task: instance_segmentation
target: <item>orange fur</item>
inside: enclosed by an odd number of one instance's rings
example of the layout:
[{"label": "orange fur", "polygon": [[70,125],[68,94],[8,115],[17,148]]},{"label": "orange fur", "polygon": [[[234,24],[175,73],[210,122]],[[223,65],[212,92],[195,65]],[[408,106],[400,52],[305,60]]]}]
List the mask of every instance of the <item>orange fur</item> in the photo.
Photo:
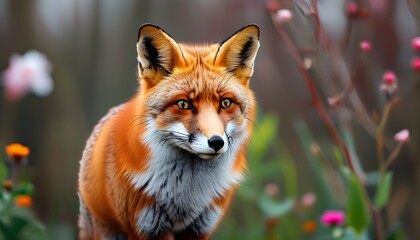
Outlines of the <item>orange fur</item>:
[{"label": "orange fur", "polygon": [[[178,44],[157,26],[145,25],[140,28],[137,47],[138,51],[140,86],[137,94],[130,101],[110,111],[96,127],[87,143],[81,162],[79,177],[79,189],[81,201],[81,215],[79,221],[80,239],[101,239],[107,237],[125,236],[129,239],[207,239],[216,229],[227,210],[237,185],[238,176],[242,176],[246,168],[245,147],[251,134],[255,110],[255,102],[253,94],[248,85],[253,69],[253,64],[258,47],[259,30],[257,26],[251,25],[240,30],[222,44],[202,45]],[[204,168],[213,161],[224,158],[231,151],[233,158],[226,175],[221,175],[220,184],[224,186],[207,196],[202,196],[194,193],[192,203],[195,198],[199,205],[195,206],[203,212],[187,221],[169,216],[169,225],[164,227],[157,225],[150,228],[157,232],[146,234],[150,227],[140,220],[155,222],[154,217],[147,215],[148,209],[162,204],[157,213],[164,214],[173,208],[152,192],[158,187],[148,185],[150,180],[145,179],[160,159],[171,158],[174,162],[169,174],[179,171],[177,178],[168,176],[169,181],[183,177],[184,169],[176,162],[176,153],[181,154],[180,158],[190,157]],[[155,128],[159,131],[166,131],[180,126],[188,135],[188,142],[194,142],[196,138],[208,139],[209,146],[198,145],[197,150],[192,146],[191,150],[179,149],[176,140],[167,146],[166,139],[158,143],[153,142],[159,137],[149,133]],[[211,146],[210,139],[214,136],[219,136],[219,143],[224,140],[223,148]],[[179,100],[184,100],[193,108],[181,109],[177,104]],[[182,211],[185,207],[173,197],[174,205],[181,207],[176,211]],[[171,156],[162,156],[166,152],[156,150],[163,145]],[[228,99],[228,107],[221,107],[222,99]],[[236,150],[232,148],[230,141],[239,142]],[[167,225],[166,219],[159,216],[158,220]],[[166,182],[159,187],[166,191]],[[244,125],[243,131],[234,129]],[[213,147],[214,153],[207,153]],[[224,178],[231,182],[224,184]],[[190,185],[195,181],[192,176]],[[239,139],[228,139],[226,136]],[[233,128],[232,133],[226,131]],[[193,171],[186,167],[185,171]],[[208,201],[209,205],[201,204]],[[171,182],[172,186],[178,186]]]}]

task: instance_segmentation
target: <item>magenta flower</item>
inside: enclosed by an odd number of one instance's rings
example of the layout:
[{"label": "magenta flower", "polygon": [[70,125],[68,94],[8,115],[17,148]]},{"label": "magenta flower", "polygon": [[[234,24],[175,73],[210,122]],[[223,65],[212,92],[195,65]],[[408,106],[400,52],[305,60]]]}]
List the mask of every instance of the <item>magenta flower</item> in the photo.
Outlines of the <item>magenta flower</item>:
[{"label": "magenta flower", "polygon": [[321,216],[321,220],[322,224],[329,226],[343,225],[345,220],[345,215],[343,211],[326,210],[328,211],[323,212],[325,213]]},{"label": "magenta flower", "polygon": [[405,143],[409,141],[410,139],[410,134],[408,129],[404,129],[400,131],[394,135],[394,140],[398,142]]},{"label": "magenta flower", "polygon": [[272,12],[276,12],[280,7],[280,5],[278,1],[273,0],[269,0],[266,4],[266,7],[267,11]]},{"label": "magenta flower", "polygon": [[411,65],[412,69],[413,70],[417,72],[420,72],[420,57],[416,57],[418,56],[414,57],[413,57],[411,61]]},{"label": "magenta flower", "polygon": [[359,14],[359,8],[357,4],[353,2],[351,2],[346,5],[345,10],[346,14],[350,17],[357,17]]},{"label": "magenta flower", "polygon": [[418,51],[420,51],[420,37],[414,37],[411,42],[411,46],[413,50]]},{"label": "magenta flower", "polygon": [[15,101],[19,99],[29,92],[33,92],[36,96],[46,96],[50,94],[53,88],[53,82],[50,75],[51,71],[51,64],[45,56],[37,51],[31,50],[22,56],[18,55],[12,55],[8,68],[3,72],[3,84],[5,88],[5,92],[7,100]]},{"label": "magenta flower", "polygon": [[397,82],[397,78],[394,72],[392,71],[386,71],[383,76],[383,82],[380,88],[380,90],[389,94],[391,94],[395,93],[398,88]]},{"label": "magenta flower", "polygon": [[363,52],[369,52],[371,49],[371,45],[370,41],[366,40],[365,40],[361,42],[360,43],[360,47]]}]

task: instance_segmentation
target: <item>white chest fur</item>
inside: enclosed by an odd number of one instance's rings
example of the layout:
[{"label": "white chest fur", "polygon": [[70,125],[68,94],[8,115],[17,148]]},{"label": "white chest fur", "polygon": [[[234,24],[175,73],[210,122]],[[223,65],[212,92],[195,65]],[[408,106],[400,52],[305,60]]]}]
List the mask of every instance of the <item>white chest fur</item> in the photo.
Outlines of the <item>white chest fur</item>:
[{"label": "white chest fur", "polygon": [[216,225],[223,212],[216,206],[211,206],[212,202],[217,198],[224,195],[228,189],[240,182],[243,174],[232,171],[233,163],[238,147],[233,144],[228,151],[217,159],[208,160],[204,160],[184,150],[170,147],[158,141],[156,133],[152,127],[143,140],[147,141],[152,150],[152,157],[149,163],[147,171],[142,173],[131,173],[130,178],[131,182],[136,189],[143,188],[146,194],[150,196],[154,196],[156,200],[156,205],[145,209],[139,214],[137,225],[140,231],[152,235],[158,234],[168,229],[178,232],[190,227],[197,232],[206,233],[212,230]]}]

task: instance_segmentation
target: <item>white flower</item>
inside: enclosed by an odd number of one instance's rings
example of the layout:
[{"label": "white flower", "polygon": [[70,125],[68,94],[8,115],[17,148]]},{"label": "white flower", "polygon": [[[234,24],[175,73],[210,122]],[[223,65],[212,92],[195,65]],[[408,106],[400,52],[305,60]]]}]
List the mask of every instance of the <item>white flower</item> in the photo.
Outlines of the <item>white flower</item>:
[{"label": "white flower", "polygon": [[51,71],[51,65],[47,58],[43,54],[33,50],[26,52],[23,56],[17,55],[13,55],[10,60],[9,66],[4,73],[3,84],[6,91],[6,95],[10,100],[15,101],[32,91],[35,95],[43,97],[49,95],[53,89],[53,81],[50,75]]}]

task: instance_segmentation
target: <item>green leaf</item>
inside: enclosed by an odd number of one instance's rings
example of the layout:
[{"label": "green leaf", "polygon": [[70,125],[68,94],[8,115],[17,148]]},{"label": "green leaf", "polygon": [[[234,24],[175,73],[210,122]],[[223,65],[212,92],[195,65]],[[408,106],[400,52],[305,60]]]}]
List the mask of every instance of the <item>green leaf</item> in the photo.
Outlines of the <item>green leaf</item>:
[{"label": "green leaf", "polygon": [[380,177],[380,179],[379,183],[375,197],[375,206],[378,210],[384,207],[388,202],[390,194],[392,182],[392,172],[387,172],[384,176]]},{"label": "green leaf", "polygon": [[20,181],[15,190],[13,192],[15,196],[18,195],[31,195],[33,193],[34,187],[32,183],[27,181]]},{"label": "green leaf", "polygon": [[279,202],[277,202],[270,198],[267,194],[263,194],[260,199],[259,202],[259,206],[265,216],[270,217],[280,217],[286,214],[292,210],[293,209],[294,201],[293,199],[289,198]]},{"label": "green leaf", "polygon": [[368,231],[362,231],[364,232],[360,234],[356,234],[352,228],[348,227],[344,229],[344,234],[342,238],[339,239],[346,240],[370,240],[369,236],[368,235]]},{"label": "green leaf", "polygon": [[248,147],[248,151],[252,159],[258,159],[262,158],[271,142],[272,143],[276,136],[278,123],[277,118],[273,115],[267,114],[263,114],[262,118],[254,129],[253,136],[252,140]]},{"label": "green leaf", "polygon": [[327,182],[325,177],[325,173],[323,170],[322,165],[319,159],[311,152],[310,147],[315,141],[307,124],[302,120],[295,120],[293,125],[296,132],[303,147],[304,152],[313,171],[315,176],[314,180],[320,191],[319,198],[319,202],[323,202],[326,205],[330,207],[336,207],[337,203],[333,201],[334,198]]},{"label": "green leaf", "polygon": [[282,159],[281,163],[281,167],[280,169],[284,177],[285,183],[285,192],[288,197],[290,197],[297,198],[298,194],[297,172],[296,167],[295,161],[288,157],[286,157]]},{"label": "green leaf", "polygon": [[0,158],[0,183],[4,183],[2,182],[6,179],[8,170],[5,163],[1,157]]},{"label": "green leaf", "polygon": [[360,182],[354,174],[352,174],[349,179],[349,190],[347,206],[347,224],[354,229],[355,233],[361,235],[369,223],[369,219],[368,210],[364,193]]},{"label": "green leaf", "polygon": [[333,149],[334,155],[340,166],[344,166],[345,164],[345,162],[342,154],[339,148],[335,147]]},{"label": "green leaf", "polygon": [[393,226],[392,225],[390,232],[389,230],[389,234],[386,239],[389,240],[405,240],[409,238],[404,230],[403,226],[399,223],[398,223]]}]

